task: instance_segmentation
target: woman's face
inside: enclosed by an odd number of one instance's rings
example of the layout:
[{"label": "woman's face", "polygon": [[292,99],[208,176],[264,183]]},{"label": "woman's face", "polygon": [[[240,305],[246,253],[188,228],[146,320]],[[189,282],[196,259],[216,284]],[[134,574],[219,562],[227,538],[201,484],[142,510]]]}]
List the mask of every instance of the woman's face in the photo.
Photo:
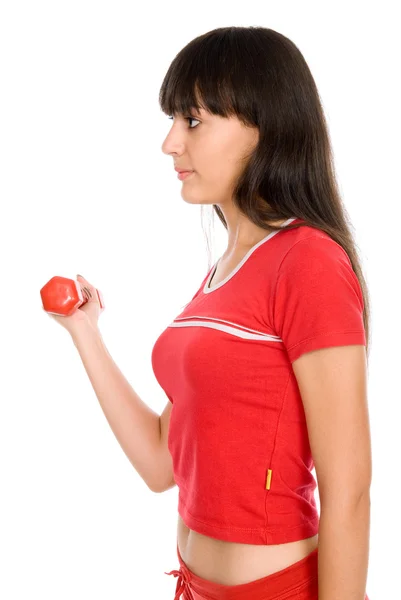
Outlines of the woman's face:
[{"label": "woman's face", "polygon": [[162,145],[162,152],[173,157],[174,167],[194,172],[181,182],[181,195],[186,202],[193,204],[216,204],[224,206],[231,202],[235,181],[244,168],[249,155],[257,144],[259,137],[259,132],[257,128],[248,128],[235,117],[226,118],[210,114],[202,108],[199,112],[194,109],[187,115],[179,115],[173,118],[172,126]]}]

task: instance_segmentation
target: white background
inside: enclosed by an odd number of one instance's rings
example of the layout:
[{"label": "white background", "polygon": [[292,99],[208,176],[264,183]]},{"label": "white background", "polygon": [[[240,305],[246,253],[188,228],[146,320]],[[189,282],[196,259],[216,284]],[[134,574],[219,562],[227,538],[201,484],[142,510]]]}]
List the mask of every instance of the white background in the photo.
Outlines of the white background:
[{"label": "white background", "polygon": [[[161,145],[172,124],[158,107],[158,92],[166,71],[177,52],[193,38],[218,26],[257,25],[273,28],[294,41],[308,62],[322,98],[329,125],[341,191],[353,224],[372,301],[372,348],[370,361],[369,396],[373,458],[370,559],[367,591],[371,600],[398,597],[400,520],[399,435],[400,303],[399,287],[400,151],[399,35],[394,3],[250,2],[235,7],[230,2],[146,4],[78,0],[24,2],[11,0],[0,3],[0,170],[2,291],[1,295],[0,460],[0,597],[5,600],[86,600],[173,599],[177,579],[163,573],[179,567],[176,555],[177,486],[162,495],[152,493],[128,461],[107,423],[76,350],[67,332],[42,311],[39,290],[54,274],[75,279],[79,272],[103,292],[106,308],[98,323],[111,355],[142,399],[160,414],[168,400],[153,374],[150,357],[156,338],[193,295],[210,266],[199,207],[184,202],[171,157],[162,154]],[[226,248],[226,232],[215,215],[213,263]]]}]

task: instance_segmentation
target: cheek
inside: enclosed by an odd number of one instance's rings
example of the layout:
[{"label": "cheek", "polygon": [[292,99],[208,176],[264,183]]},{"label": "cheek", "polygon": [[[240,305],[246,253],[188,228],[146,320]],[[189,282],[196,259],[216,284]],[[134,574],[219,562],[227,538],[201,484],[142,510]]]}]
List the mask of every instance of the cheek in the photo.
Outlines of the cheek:
[{"label": "cheek", "polygon": [[239,172],[239,167],[236,162],[232,158],[225,156],[224,159],[216,157],[216,159],[211,166],[210,173],[210,177],[214,184],[225,188],[229,185],[231,185],[233,181],[237,176]]},{"label": "cheek", "polygon": [[233,180],[243,168],[238,151],[239,143],[231,137],[223,136],[219,139],[214,138],[206,143],[202,144],[202,151],[195,162],[199,173],[199,181],[205,184],[213,184],[213,186],[221,186],[225,187],[233,182]]},{"label": "cheek", "polygon": [[204,186],[208,186],[215,191],[221,190],[226,188],[231,178],[230,174],[230,170],[225,162],[217,159],[215,161],[211,162],[207,169],[206,168],[200,179]]}]

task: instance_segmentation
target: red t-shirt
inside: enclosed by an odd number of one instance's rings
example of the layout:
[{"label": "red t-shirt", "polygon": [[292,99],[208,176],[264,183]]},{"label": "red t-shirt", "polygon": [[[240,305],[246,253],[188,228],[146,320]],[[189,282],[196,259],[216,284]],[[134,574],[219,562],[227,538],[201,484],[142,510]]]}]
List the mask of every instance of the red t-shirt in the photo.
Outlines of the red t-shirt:
[{"label": "red t-shirt", "polygon": [[[318,533],[319,519],[314,493],[317,483],[311,472],[314,466],[309,443],[303,403],[291,363],[304,353],[324,347],[366,343],[363,319],[363,298],[359,283],[346,252],[327,234],[308,225],[294,230],[272,232],[250,249],[237,267],[223,281],[211,288],[207,287],[217,262],[210,270],[193,298],[159,336],[152,349],[152,367],[157,380],[173,404],[168,435],[168,447],[173,459],[174,477],[179,490],[178,511],[189,528],[204,535],[231,542],[255,544],[280,544],[310,537]],[[291,218],[282,225],[303,220]]]}]

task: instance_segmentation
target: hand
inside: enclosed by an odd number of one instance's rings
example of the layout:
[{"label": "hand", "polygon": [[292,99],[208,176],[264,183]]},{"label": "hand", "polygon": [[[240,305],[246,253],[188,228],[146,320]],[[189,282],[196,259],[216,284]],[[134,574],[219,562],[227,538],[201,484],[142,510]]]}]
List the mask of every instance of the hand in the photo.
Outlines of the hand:
[{"label": "hand", "polygon": [[96,288],[80,275],[77,275],[77,280],[83,290],[85,291],[89,298],[87,302],[77,309],[76,309],[72,315],[68,316],[59,315],[52,313],[45,312],[69,332],[72,336],[78,331],[88,326],[98,330],[98,321],[101,311],[101,309],[97,293]]}]

